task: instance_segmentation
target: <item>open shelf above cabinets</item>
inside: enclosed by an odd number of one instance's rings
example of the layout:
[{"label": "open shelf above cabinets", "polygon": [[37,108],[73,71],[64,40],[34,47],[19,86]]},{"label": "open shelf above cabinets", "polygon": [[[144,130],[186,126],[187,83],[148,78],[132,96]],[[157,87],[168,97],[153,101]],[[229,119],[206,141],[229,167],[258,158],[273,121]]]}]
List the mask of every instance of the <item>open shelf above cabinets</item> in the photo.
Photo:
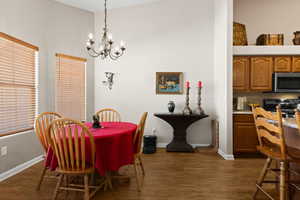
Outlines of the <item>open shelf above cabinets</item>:
[{"label": "open shelf above cabinets", "polygon": [[238,56],[257,55],[257,56],[262,55],[300,55],[300,46],[291,46],[293,45],[285,46],[256,46],[252,45],[254,46],[233,46],[233,54],[234,56]]}]

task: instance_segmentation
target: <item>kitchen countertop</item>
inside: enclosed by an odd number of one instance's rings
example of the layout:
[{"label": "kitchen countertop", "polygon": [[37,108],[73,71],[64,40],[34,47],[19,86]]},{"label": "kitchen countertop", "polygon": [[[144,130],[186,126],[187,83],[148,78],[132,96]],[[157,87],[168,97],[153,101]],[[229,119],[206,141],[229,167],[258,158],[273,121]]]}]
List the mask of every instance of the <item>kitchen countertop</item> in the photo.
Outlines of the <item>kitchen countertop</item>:
[{"label": "kitchen countertop", "polygon": [[283,124],[288,127],[293,128],[294,128],[298,129],[297,122],[296,124],[296,119],[294,118],[286,118],[283,120]]},{"label": "kitchen countertop", "polygon": [[253,113],[249,110],[247,111],[233,111],[233,114],[251,114]]},{"label": "kitchen countertop", "polygon": [[[283,126],[295,129],[298,129],[297,122],[296,124],[296,119],[294,118],[283,118]],[[276,122],[273,120],[268,120],[269,122],[274,123]]]},{"label": "kitchen countertop", "polygon": [[290,128],[298,129],[297,122],[296,124],[296,119],[294,118],[284,118],[283,121],[283,125]]},{"label": "kitchen countertop", "polygon": [[[290,128],[298,129],[298,124],[297,126],[296,119],[294,118],[283,118],[283,125]],[[250,111],[233,111],[233,114],[252,114],[252,112]],[[272,121],[271,119],[270,121]]]}]

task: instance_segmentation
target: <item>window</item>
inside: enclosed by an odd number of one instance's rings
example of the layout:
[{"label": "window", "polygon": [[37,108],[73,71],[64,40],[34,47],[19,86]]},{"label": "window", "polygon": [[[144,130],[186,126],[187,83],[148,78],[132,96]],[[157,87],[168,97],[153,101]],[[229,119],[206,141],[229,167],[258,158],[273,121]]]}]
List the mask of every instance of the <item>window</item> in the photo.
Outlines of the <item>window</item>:
[{"label": "window", "polygon": [[30,44],[10,36],[4,33],[0,32],[0,136],[3,136],[26,131],[33,129],[34,119],[37,112],[37,65],[38,47],[34,46]]},{"label": "window", "polygon": [[55,103],[55,110],[59,113],[65,117],[71,118],[79,120],[85,120],[86,116],[85,112],[86,108],[86,91],[85,87],[86,79],[85,73],[86,69],[86,59],[82,58],[75,57],[62,54],[56,54],[56,80]]}]

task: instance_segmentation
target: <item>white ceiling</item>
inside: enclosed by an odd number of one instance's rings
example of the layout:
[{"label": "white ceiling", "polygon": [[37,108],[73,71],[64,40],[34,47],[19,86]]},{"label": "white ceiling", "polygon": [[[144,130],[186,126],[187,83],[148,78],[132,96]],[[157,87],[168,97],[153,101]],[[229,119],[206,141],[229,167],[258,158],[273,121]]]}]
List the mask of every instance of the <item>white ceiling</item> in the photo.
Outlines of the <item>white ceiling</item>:
[{"label": "white ceiling", "polygon": [[[104,8],[104,0],[54,0],[74,7],[75,7],[90,11],[94,12],[103,10]],[[158,1],[160,0],[108,0],[107,3],[107,5],[108,9],[115,8],[125,7],[130,6],[141,4],[149,3],[151,2]]]}]

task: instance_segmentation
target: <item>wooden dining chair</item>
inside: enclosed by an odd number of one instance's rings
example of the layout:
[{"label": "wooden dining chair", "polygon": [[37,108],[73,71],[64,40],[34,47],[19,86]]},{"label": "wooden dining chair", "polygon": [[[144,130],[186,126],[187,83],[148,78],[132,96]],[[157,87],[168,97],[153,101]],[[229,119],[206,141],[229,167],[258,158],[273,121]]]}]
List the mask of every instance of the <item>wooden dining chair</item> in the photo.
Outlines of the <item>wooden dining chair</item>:
[{"label": "wooden dining chair", "polygon": [[[53,112],[46,112],[42,113],[36,117],[34,126],[35,132],[44,150],[45,155],[46,155],[49,147],[49,143],[46,136],[47,130],[47,129],[52,122],[53,121],[56,119],[61,118],[61,115],[57,113]],[[41,183],[43,182],[47,169],[46,165],[45,165],[42,171],[38,184],[36,189],[39,190],[40,190]]]},{"label": "wooden dining chair", "polygon": [[[275,114],[266,111],[260,107],[252,108],[252,109],[257,131],[259,143],[258,150],[267,157],[265,164],[262,171],[256,184],[256,190],[253,196],[253,199],[257,199],[256,198],[258,191],[262,191],[265,195],[271,199],[275,199],[263,189],[263,183],[273,183],[278,184],[278,181],[266,181],[265,178],[268,172],[274,172],[275,176],[279,178],[279,192],[280,200],[287,200],[289,195],[288,190],[290,180],[289,179],[289,163],[291,162],[300,163],[299,158],[294,157],[300,153],[296,151],[289,148],[286,144],[283,126],[282,115],[281,111],[278,106]],[[280,169],[271,168],[272,161],[280,162]]]},{"label": "wooden dining chair", "polygon": [[104,108],[106,109],[102,109],[95,113],[99,117],[99,121],[102,122],[119,122],[121,121],[121,117],[119,113],[115,110],[110,108]]},{"label": "wooden dining chair", "polygon": [[142,157],[142,142],[144,133],[145,125],[148,113],[146,111],[142,116],[139,123],[136,131],[133,138],[134,152],[134,161],[133,165],[135,173],[137,185],[137,189],[140,193],[141,189],[141,183],[139,175],[139,169],[141,170],[142,174],[142,178],[144,178],[145,174],[145,169],[142,160],[141,155]]},{"label": "wooden dining chair", "polygon": [[[80,122],[75,120],[64,118],[66,119],[58,119],[53,121],[49,127],[47,137],[53,150],[58,162],[58,167],[56,171],[59,175],[59,180],[54,191],[53,200],[56,200],[59,190],[73,191],[77,191],[84,192],[84,200],[88,200],[94,196],[97,191],[101,188],[101,185],[97,186],[89,186],[89,175],[93,174],[95,170],[95,145],[94,138],[92,134],[86,126]],[[83,177],[84,185],[73,184],[69,184],[69,176]],[[65,179],[66,185],[62,186],[63,179]],[[90,189],[94,189],[94,191],[90,193]]]}]

